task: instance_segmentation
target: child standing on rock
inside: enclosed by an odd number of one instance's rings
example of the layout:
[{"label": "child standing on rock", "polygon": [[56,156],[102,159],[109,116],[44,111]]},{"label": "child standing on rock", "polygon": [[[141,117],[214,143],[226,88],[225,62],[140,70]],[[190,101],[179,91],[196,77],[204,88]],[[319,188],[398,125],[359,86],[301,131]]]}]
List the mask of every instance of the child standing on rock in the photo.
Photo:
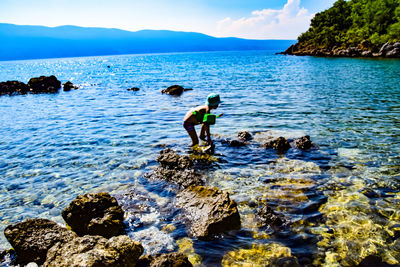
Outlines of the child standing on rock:
[{"label": "child standing on rock", "polygon": [[190,110],[184,117],[183,127],[185,128],[192,140],[192,147],[199,143],[198,137],[195,129],[195,125],[201,124],[200,139],[205,141],[207,136],[207,145],[214,145],[211,139],[210,130],[210,124],[214,124],[212,123],[215,122],[215,115],[214,117],[214,121],[206,119],[212,109],[217,109],[220,103],[221,103],[219,94],[212,93],[207,96],[207,99],[205,105],[199,106],[195,108]]}]

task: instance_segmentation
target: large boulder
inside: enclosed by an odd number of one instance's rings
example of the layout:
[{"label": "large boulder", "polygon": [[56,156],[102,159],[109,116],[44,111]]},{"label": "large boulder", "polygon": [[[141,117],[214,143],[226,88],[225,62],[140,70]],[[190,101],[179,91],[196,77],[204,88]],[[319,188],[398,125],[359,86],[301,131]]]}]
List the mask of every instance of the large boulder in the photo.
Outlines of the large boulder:
[{"label": "large boulder", "polygon": [[241,224],[236,202],[231,200],[228,193],[218,189],[216,187],[192,186],[180,192],[177,196],[177,206],[183,209],[188,222],[189,234],[196,237],[204,239],[209,238],[216,234],[222,233],[227,231],[240,229]]},{"label": "large boulder", "polygon": [[31,78],[28,83],[29,88],[30,86],[30,91],[33,93],[57,93],[61,87],[61,82],[53,75],[49,76],[42,76],[34,78]]},{"label": "large boulder", "polygon": [[72,82],[68,81],[67,82],[63,84],[63,90],[66,91],[70,91],[72,89],[79,89],[79,87],[74,85]]},{"label": "large boulder", "polygon": [[36,262],[37,264],[41,264],[45,261],[48,250],[57,243],[65,243],[75,238],[77,236],[72,232],[54,222],[46,219],[30,219],[14,225],[10,225],[5,229],[4,234],[7,239],[17,253],[17,263],[26,264],[30,262]]},{"label": "large boulder", "polygon": [[17,94],[26,94],[29,90],[29,86],[22,82],[16,81],[8,81],[6,82],[1,82],[0,85],[0,95],[4,95],[6,94],[10,95]]},{"label": "large boulder", "polygon": [[90,236],[78,237],[67,243],[57,244],[48,251],[47,259],[43,266],[46,267],[72,267],[76,266],[95,267],[102,266],[125,267],[136,266],[138,260],[144,249],[141,244],[132,240],[127,236],[122,235],[110,238],[108,241],[106,238],[99,236]]},{"label": "large boulder", "polygon": [[164,94],[166,94],[179,96],[186,90],[181,86],[177,85],[173,85],[161,91]]},{"label": "large boulder", "polygon": [[106,193],[89,193],[84,195],[80,195],[69,204],[69,206],[62,211],[62,216],[66,222],[71,228],[74,231],[80,236],[87,235],[100,235],[107,238],[121,234],[124,228],[123,220],[124,212],[115,198]]},{"label": "large boulder", "polygon": [[279,153],[283,153],[290,149],[291,147],[289,143],[286,138],[282,137],[278,137],[278,138],[271,140],[267,142],[263,145],[263,147],[268,149],[272,148],[276,150]]},{"label": "large boulder", "polygon": [[178,155],[174,150],[167,148],[160,152],[160,154],[157,159],[157,162],[159,162],[160,166],[164,168],[175,169],[179,169],[181,170],[186,169],[192,166],[194,164],[193,163],[188,156],[182,156]]},{"label": "large boulder", "polygon": [[189,261],[186,255],[176,252],[172,252],[174,253],[163,254],[159,254],[152,256],[145,256],[141,258],[140,259],[137,265],[137,267],[189,267],[193,266]]}]

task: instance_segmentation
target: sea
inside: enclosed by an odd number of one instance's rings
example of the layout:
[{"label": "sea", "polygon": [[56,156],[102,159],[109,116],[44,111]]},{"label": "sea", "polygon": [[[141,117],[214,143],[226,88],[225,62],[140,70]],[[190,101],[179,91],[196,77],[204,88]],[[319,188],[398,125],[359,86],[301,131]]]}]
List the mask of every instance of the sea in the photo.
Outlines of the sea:
[{"label": "sea", "polygon": [[[47,218],[65,226],[61,213],[76,196],[87,193],[110,192],[125,209],[125,222],[128,236],[144,245],[146,255],[178,251],[186,254],[195,266],[266,266],[278,257],[295,258],[302,266],[353,266],[369,255],[376,255],[388,264],[400,264],[400,118],[400,59],[329,58],[276,55],[274,51],[219,52],[152,54],[50,59],[0,62],[0,81],[17,80],[27,83],[31,77],[54,75],[62,82],[70,81],[80,89],[52,94],[0,95],[0,251],[11,247],[3,233],[6,227],[29,218]],[[226,191],[237,204],[241,219],[241,229],[216,236],[210,240],[200,240],[188,235],[181,211],[175,205],[176,187],[161,181],[147,179],[145,175],[158,165],[156,159],[161,150],[168,147],[183,155],[199,157],[189,146],[192,142],[182,125],[183,116],[192,108],[204,103],[209,93],[219,93],[223,102],[214,113],[224,113],[210,129],[216,150],[213,155],[200,159],[207,162],[201,169],[208,185]],[[286,152],[279,154],[262,146],[267,140],[282,136],[290,141],[308,134],[315,147],[305,151],[293,147]],[[263,225],[258,221],[259,209],[267,206],[284,219],[284,225],[277,227]],[[227,141],[235,139],[240,131],[249,131],[253,137],[245,147],[231,147]],[[178,97],[162,94],[161,90],[176,84],[190,89]],[[128,91],[137,86],[140,91]]]}]

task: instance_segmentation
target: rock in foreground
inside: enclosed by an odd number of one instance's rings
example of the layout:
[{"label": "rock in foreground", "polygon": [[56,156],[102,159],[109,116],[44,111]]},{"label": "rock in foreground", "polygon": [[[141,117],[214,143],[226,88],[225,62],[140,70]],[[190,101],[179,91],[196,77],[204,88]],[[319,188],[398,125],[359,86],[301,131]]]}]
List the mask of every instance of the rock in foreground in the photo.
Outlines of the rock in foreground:
[{"label": "rock in foreground", "polygon": [[189,234],[199,238],[209,238],[216,234],[219,234],[227,231],[240,229],[240,217],[238,212],[237,205],[233,200],[230,200],[229,194],[214,187],[192,186],[177,194],[177,206],[185,210],[185,215],[188,220]]},{"label": "rock in foreground", "polygon": [[47,259],[43,266],[46,267],[72,267],[76,266],[95,267],[102,266],[125,267],[136,266],[138,259],[143,252],[143,248],[141,244],[132,240],[127,236],[116,236],[108,240],[100,236],[86,236],[82,237],[78,237],[67,243],[56,245],[50,249],[47,255]]},{"label": "rock in foreground", "polygon": [[111,196],[107,193],[90,194],[81,195],[71,202],[68,207],[62,211],[62,216],[67,223],[71,228],[74,231],[80,236],[87,235],[100,235],[107,238],[121,234],[124,228],[123,219],[124,213],[122,209],[115,198]]},{"label": "rock in foreground", "polygon": [[5,230],[4,233],[7,239],[15,250],[17,254],[17,263],[26,264],[30,262],[35,262],[38,264],[42,264],[46,259],[46,254],[51,247],[57,243],[65,243],[75,238],[77,236],[72,232],[54,222],[46,219],[30,219],[17,224],[8,226]]},{"label": "rock in foreground", "polygon": [[51,76],[42,76],[35,78],[31,78],[28,83],[28,85],[30,88],[31,93],[57,93],[61,87],[61,82],[53,75]]},{"label": "rock in foreground", "polygon": [[294,143],[296,147],[302,150],[307,150],[313,147],[313,145],[310,139],[310,136],[306,135],[307,136],[304,136],[294,140]]}]

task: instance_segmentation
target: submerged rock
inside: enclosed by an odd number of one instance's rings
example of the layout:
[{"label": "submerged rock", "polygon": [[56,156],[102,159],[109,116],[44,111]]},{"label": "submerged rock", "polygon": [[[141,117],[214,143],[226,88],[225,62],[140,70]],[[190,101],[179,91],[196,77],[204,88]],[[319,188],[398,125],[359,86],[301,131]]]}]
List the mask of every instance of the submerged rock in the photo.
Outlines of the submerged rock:
[{"label": "submerged rock", "polygon": [[185,90],[182,86],[178,85],[173,85],[161,91],[161,93],[166,94],[180,96]]},{"label": "submerged rock", "polygon": [[79,89],[79,87],[74,85],[74,84],[69,81],[67,81],[67,82],[63,84],[63,90],[66,91],[70,91],[72,89]]},{"label": "submerged rock", "polygon": [[239,132],[238,135],[239,139],[246,141],[248,141],[252,139],[252,135],[250,133],[246,131],[241,131],[243,132]]},{"label": "submerged rock", "polygon": [[87,235],[100,235],[107,238],[121,234],[124,228],[123,220],[124,212],[115,198],[106,193],[89,194],[89,193],[84,195],[79,196],[69,204],[69,206],[62,211],[62,216],[67,223],[71,228],[74,231],[80,236]]},{"label": "submerged rock", "polygon": [[147,256],[141,257],[137,265],[137,267],[170,267],[189,267],[193,266],[189,261],[186,255],[185,255],[181,253],[173,252],[174,253],[163,254],[159,254],[152,256]]},{"label": "submerged rock", "polygon": [[278,214],[274,211],[270,207],[265,205],[258,210],[256,219],[261,227],[277,227],[281,226],[286,222],[285,218],[281,215]]},{"label": "submerged rock", "polygon": [[83,266],[87,267],[108,266],[123,267],[132,266],[132,267],[136,266],[138,260],[144,249],[141,244],[132,240],[127,236],[120,235],[107,240],[106,238],[99,236],[90,236],[78,237],[67,243],[61,244],[59,243],[50,249],[47,255],[47,259],[43,266],[46,267],[62,267]]},{"label": "submerged rock", "polygon": [[29,79],[28,85],[30,88],[31,93],[57,93],[61,87],[61,82],[53,75],[51,76],[42,76],[34,78]]},{"label": "submerged rock", "polygon": [[35,262],[38,264],[42,264],[46,259],[46,254],[51,247],[57,243],[65,243],[75,238],[77,236],[72,232],[54,222],[46,219],[30,219],[7,227],[3,233],[12,246],[17,254],[17,263],[26,264],[30,262]]},{"label": "submerged rock", "polygon": [[177,194],[177,206],[184,209],[186,217],[188,221],[188,226],[190,235],[200,238],[209,238],[216,234],[222,233],[227,231],[240,229],[240,217],[238,211],[236,202],[232,200],[231,201],[228,193],[218,189],[215,187],[192,186]]},{"label": "submerged rock", "polygon": [[0,82],[0,95],[4,95],[9,94],[7,95],[20,94],[26,94],[29,90],[29,86],[22,82],[16,81],[9,81],[5,82]]},{"label": "submerged rock", "polygon": [[262,146],[267,149],[273,148],[279,153],[283,153],[290,149],[291,147],[288,141],[283,137],[279,137],[276,139],[274,139],[267,142]]},{"label": "submerged rock", "polygon": [[294,143],[296,147],[302,150],[307,150],[313,147],[313,144],[310,139],[310,136],[306,135],[306,136],[301,137],[294,140]]},{"label": "submerged rock", "polygon": [[221,264],[223,267],[228,266],[274,266],[301,267],[296,257],[292,256],[290,248],[289,248],[277,243],[271,243],[269,244],[254,244],[251,248],[247,249],[240,249],[229,252],[223,256]]}]

